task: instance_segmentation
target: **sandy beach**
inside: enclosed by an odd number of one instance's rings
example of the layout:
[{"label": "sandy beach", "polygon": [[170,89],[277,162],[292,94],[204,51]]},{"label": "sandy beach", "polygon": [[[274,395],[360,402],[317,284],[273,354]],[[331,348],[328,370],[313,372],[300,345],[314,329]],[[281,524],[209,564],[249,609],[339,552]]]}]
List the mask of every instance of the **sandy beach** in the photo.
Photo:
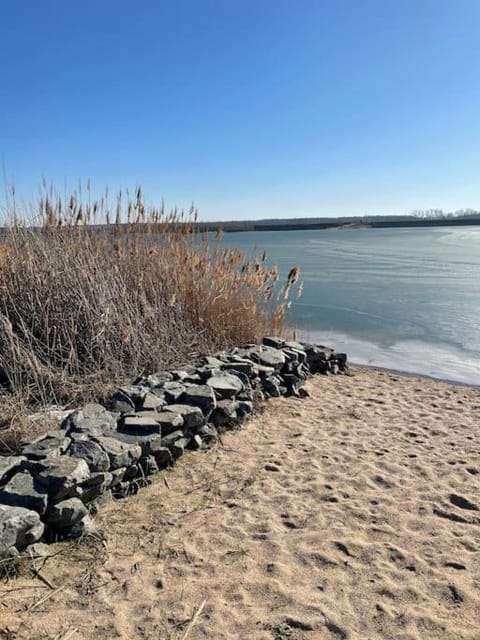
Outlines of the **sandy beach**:
[{"label": "sandy beach", "polygon": [[156,476],[152,485],[127,500],[106,503],[97,516],[98,536],[88,541],[52,545],[54,557],[35,561],[49,585],[27,575],[0,584],[0,638],[113,639],[385,640],[479,640],[480,634],[480,392],[476,389],[378,371],[352,368],[349,376],[316,377],[305,385],[311,397],[273,400],[240,430],[223,435],[221,444],[209,451],[188,453],[173,469]]}]

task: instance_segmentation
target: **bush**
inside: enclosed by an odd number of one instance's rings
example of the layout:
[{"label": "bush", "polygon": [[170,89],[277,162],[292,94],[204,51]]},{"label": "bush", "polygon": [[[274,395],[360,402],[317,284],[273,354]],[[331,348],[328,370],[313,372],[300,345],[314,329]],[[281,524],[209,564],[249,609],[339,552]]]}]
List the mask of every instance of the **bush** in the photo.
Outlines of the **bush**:
[{"label": "bush", "polygon": [[5,231],[0,254],[0,383],[27,405],[72,404],[84,399],[101,398],[112,388],[142,373],[192,361],[198,354],[258,340],[262,335],[281,332],[290,293],[298,278],[298,271],[292,268],[285,286],[279,289],[277,269],[267,266],[265,255],[248,257],[239,250],[222,246],[219,232],[215,237],[200,233],[195,211],[166,213],[163,208],[146,208],[139,188],[133,197],[119,195],[112,212],[106,196],[94,202],[75,193],[65,201],[50,193],[38,202],[38,217],[32,221],[21,220],[13,204],[9,205],[10,221]]}]

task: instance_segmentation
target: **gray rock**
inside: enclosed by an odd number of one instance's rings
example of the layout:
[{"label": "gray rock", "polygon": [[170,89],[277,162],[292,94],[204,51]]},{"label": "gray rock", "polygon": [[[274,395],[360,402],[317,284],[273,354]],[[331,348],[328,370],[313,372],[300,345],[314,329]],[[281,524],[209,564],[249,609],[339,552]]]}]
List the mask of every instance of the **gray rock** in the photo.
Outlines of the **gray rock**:
[{"label": "gray rock", "polygon": [[127,467],[125,473],[125,480],[131,480],[136,477],[139,473],[139,466],[136,464]]},{"label": "gray rock", "polygon": [[171,465],[173,459],[170,451],[168,447],[164,447],[157,451],[154,456],[159,469],[161,469]]},{"label": "gray rock", "polygon": [[113,475],[108,472],[97,472],[92,474],[86,482],[82,484],[82,488],[83,492],[81,496],[82,502],[86,504],[97,498],[108,490],[113,481]]},{"label": "gray rock", "polygon": [[185,391],[185,385],[179,382],[172,381],[174,382],[169,382],[164,384],[163,389],[167,403],[176,403]]},{"label": "gray rock", "polygon": [[150,410],[155,411],[160,409],[165,406],[166,402],[164,394],[160,394],[151,392],[148,392],[144,398],[142,404],[142,410]]},{"label": "gray rock", "polygon": [[112,479],[111,486],[113,486],[122,481],[125,475],[126,467],[122,467],[111,471]]},{"label": "gray rock", "polygon": [[87,404],[80,410],[74,412],[67,418],[64,424],[67,434],[71,432],[85,434],[89,436],[102,436],[109,433],[110,431],[115,430],[117,426],[118,414],[106,410],[103,406],[96,404]]},{"label": "gray rock", "polygon": [[184,434],[182,430],[177,430],[167,435],[162,439],[164,446],[171,450],[172,445],[178,440],[182,438],[184,438]]},{"label": "gray rock", "polygon": [[185,437],[180,438],[174,442],[170,449],[172,454],[172,458],[176,459],[183,455],[185,450],[191,441],[191,438]]},{"label": "gray rock", "polygon": [[198,435],[202,438],[202,442],[212,444],[210,443],[215,443],[218,439],[218,432],[215,426],[211,424],[207,424],[199,429]]},{"label": "gray rock", "polygon": [[220,369],[224,363],[222,360],[216,357],[212,356],[206,356],[204,360],[206,364],[212,368],[216,368]]},{"label": "gray rock", "polygon": [[0,503],[12,506],[16,506],[38,512],[41,516],[46,511],[48,502],[48,496],[45,489],[26,471],[15,474],[10,480],[0,491]]},{"label": "gray rock", "polygon": [[119,389],[112,395],[109,401],[108,405],[111,410],[118,413],[122,413],[132,411],[135,407],[135,403],[130,396],[123,391]]},{"label": "gray rock", "polygon": [[114,470],[122,467],[126,467],[135,462],[141,457],[142,453],[141,447],[137,444],[131,444],[123,442],[116,438],[110,437],[94,437],[95,440],[108,455],[110,462],[110,470]]},{"label": "gray rock", "polygon": [[124,415],[118,429],[119,431],[136,435],[153,434],[151,433],[161,434],[161,425],[156,419],[157,413],[152,411],[144,411],[141,415],[137,414],[131,415]]},{"label": "gray rock", "polygon": [[87,514],[82,518],[75,523],[71,529],[69,533],[70,537],[76,538],[95,533],[96,528],[93,520],[89,514]]},{"label": "gray rock", "polygon": [[239,400],[238,403],[237,414],[238,418],[242,419],[253,412],[253,402],[251,401]]},{"label": "gray rock", "polygon": [[301,342],[295,341],[286,341],[284,345],[284,350],[287,349],[294,350],[301,353],[305,355],[305,351],[304,347]]},{"label": "gray rock", "polygon": [[226,363],[222,363],[221,370],[224,371],[231,371],[240,372],[250,376],[254,370],[254,365],[251,361],[244,359],[238,358],[237,360],[230,362]]},{"label": "gray rock", "polygon": [[26,462],[26,457],[22,456],[8,456],[4,457],[0,456],[0,484],[7,482],[14,474],[16,472],[21,469],[22,463]]},{"label": "gray rock", "polygon": [[263,345],[276,349],[280,349],[285,345],[284,340],[278,337],[264,337],[262,341]]},{"label": "gray rock", "polygon": [[183,404],[199,407],[204,414],[207,418],[216,405],[216,397],[211,387],[206,385],[198,385],[188,384],[180,398],[180,402]]},{"label": "gray rock", "polygon": [[120,482],[112,487],[112,496],[117,499],[125,498],[135,492],[132,486],[129,482]]},{"label": "gray rock", "polygon": [[89,478],[90,472],[87,464],[85,460],[68,456],[61,456],[61,457],[30,463],[32,472],[39,484],[45,488],[52,502],[56,502],[69,497],[78,493],[76,489]]},{"label": "gray rock", "polygon": [[226,372],[222,372],[213,376],[207,381],[207,385],[212,387],[218,399],[230,399],[234,397],[243,390],[244,386],[239,377],[231,373]]},{"label": "gray rock", "polygon": [[110,465],[110,461],[107,454],[100,445],[92,440],[79,440],[73,442],[70,449],[70,456],[82,459],[88,464],[89,469],[93,472],[107,471]]},{"label": "gray rock", "polygon": [[8,557],[9,551],[12,547],[21,549],[39,540],[43,534],[44,526],[38,513],[21,507],[9,506],[0,504],[0,558]]},{"label": "gray rock", "polygon": [[184,428],[193,429],[200,427],[205,423],[205,419],[201,409],[197,406],[193,406],[180,404],[173,404],[165,407],[165,411],[173,413],[182,416]]},{"label": "gray rock", "polygon": [[51,431],[27,444],[22,447],[22,455],[23,455],[32,460],[40,460],[44,458],[52,458],[61,456],[66,452],[70,444],[70,438],[66,437],[65,432],[66,431],[61,430],[57,431]]},{"label": "gray rock", "polygon": [[162,434],[165,435],[182,427],[184,423],[183,416],[179,413],[174,412],[167,410],[169,406],[168,404],[164,409],[164,410],[154,413],[155,421],[160,425]]},{"label": "gray rock", "polygon": [[285,356],[282,351],[268,346],[258,346],[251,349],[251,358],[255,361],[264,366],[273,367],[276,371],[280,371],[283,367],[286,361]]},{"label": "gray rock", "polygon": [[[162,436],[159,434],[151,434],[135,435],[117,432],[114,437],[122,442],[129,444],[136,444],[140,446],[142,451],[142,456],[155,455],[162,449]],[[179,426],[181,426],[182,422]]]},{"label": "gray rock", "polygon": [[139,462],[139,466],[143,475],[146,476],[153,475],[159,471],[159,467],[157,463],[156,458],[152,455],[146,456],[141,458]]},{"label": "gray rock", "polygon": [[221,400],[217,402],[217,407],[212,413],[210,419],[213,424],[217,427],[222,426],[236,419],[237,417],[237,410],[239,406],[239,402],[232,400]]},{"label": "gray rock", "polygon": [[30,558],[42,558],[49,557],[54,555],[54,553],[51,546],[47,544],[39,542],[31,544],[27,547],[25,551],[26,555]]},{"label": "gray rock", "polygon": [[49,525],[61,530],[64,529],[70,529],[77,522],[86,516],[88,512],[82,501],[77,498],[69,498],[71,499],[64,500],[54,505],[47,516],[47,521]]},{"label": "gray rock", "polygon": [[192,447],[195,449],[201,449],[203,445],[203,442],[201,437],[198,434],[194,436],[191,442]]}]

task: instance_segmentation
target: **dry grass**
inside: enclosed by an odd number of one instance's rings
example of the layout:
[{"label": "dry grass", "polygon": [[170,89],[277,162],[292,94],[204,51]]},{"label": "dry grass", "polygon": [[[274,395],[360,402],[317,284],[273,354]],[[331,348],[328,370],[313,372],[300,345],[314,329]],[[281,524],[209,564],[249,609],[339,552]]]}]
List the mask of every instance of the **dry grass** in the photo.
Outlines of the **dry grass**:
[{"label": "dry grass", "polygon": [[10,221],[0,255],[0,381],[18,401],[27,406],[75,403],[85,398],[101,398],[113,387],[141,373],[191,361],[198,353],[258,340],[262,335],[281,331],[290,293],[298,278],[297,269],[292,269],[285,287],[279,288],[277,269],[267,266],[265,255],[249,257],[240,251],[222,246],[219,233],[214,238],[198,233],[195,210],[186,213],[145,206],[141,190],[137,189],[134,195],[119,196],[111,207],[107,195],[93,202],[89,194],[76,193],[65,199],[58,198],[51,190],[38,203],[33,221],[22,218],[13,200],[7,205]]}]

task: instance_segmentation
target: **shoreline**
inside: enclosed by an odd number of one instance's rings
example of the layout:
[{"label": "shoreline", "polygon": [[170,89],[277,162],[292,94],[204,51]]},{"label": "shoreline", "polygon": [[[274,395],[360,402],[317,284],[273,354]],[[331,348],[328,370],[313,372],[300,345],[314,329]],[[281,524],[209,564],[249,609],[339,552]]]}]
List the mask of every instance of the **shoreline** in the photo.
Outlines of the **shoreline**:
[{"label": "shoreline", "polygon": [[480,391],[480,384],[459,381],[446,378],[436,377],[429,375],[392,368],[366,364],[359,364],[353,361],[347,361],[348,368],[356,368],[371,371],[378,371],[409,378],[418,378],[460,387],[470,388],[477,391]]}]

